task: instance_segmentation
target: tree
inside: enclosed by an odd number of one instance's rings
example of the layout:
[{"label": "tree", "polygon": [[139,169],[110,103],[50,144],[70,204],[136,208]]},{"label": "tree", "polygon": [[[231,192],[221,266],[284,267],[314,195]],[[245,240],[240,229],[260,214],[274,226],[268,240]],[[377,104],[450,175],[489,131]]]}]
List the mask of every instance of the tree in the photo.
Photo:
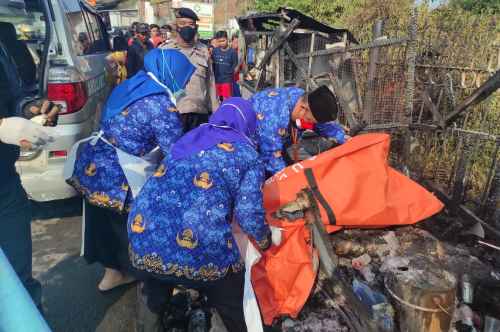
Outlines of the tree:
[{"label": "tree", "polygon": [[477,13],[485,12],[486,11],[491,13],[496,14],[500,13],[500,0],[450,0],[450,4],[453,6],[459,7],[465,10],[470,11]]}]

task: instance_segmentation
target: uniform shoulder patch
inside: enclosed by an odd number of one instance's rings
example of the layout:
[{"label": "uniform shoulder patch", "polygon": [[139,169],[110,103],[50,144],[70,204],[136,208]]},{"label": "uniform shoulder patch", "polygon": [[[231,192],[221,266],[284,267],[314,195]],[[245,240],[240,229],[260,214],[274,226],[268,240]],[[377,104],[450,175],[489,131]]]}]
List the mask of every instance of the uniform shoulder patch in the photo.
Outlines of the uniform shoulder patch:
[{"label": "uniform shoulder patch", "polygon": [[139,234],[144,232],[145,228],[144,219],[142,215],[140,214],[137,214],[134,218],[131,227],[132,232],[137,233]]},{"label": "uniform shoulder patch", "polygon": [[221,143],[216,145],[223,150],[227,152],[234,152],[235,148],[234,147],[231,143]]},{"label": "uniform shoulder patch", "polygon": [[210,177],[210,174],[207,172],[202,172],[194,177],[193,182],[195,186],[205,190],[210,189],[213,185],[213,181]]}]

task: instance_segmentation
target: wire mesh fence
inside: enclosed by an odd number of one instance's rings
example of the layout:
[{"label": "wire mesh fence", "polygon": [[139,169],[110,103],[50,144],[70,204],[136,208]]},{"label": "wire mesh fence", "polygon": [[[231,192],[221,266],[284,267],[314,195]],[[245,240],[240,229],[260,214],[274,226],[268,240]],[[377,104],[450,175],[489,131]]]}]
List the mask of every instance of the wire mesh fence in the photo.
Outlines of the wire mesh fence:
[{"label": "wire mesh fence", "polygon": [[[340,109],[339,122],[351,128],[363,123],[365,131],[383,131],[392,135],[390,161],[392,165],[407,171],[417,180],[434,184],[457,205],[464,205],[480,216],[488,218],[498,206],[499,177],[500,95],[494,94],[450,121],[449,115],[500,67],[500,42],[496,41],[495,29],[490,29],[495,23],[491,19],[474,16],[455,16],[446,12],[433,16],[417,17],[415,11],[401,21],[386,21],[387,35],[381,27],[374,26],[372,40],[355,43],[333,41],[328,35],[311,31],[294,31],[283,46],[255,76],[265,82],[261,87],[298,85],[308,90],[323,84],[328,85],[338,97]],[[255,48],[256,68],[277,36],[269,33],[247,40]],[[410,25],[405,30],[400,27],[402,21]]]}]

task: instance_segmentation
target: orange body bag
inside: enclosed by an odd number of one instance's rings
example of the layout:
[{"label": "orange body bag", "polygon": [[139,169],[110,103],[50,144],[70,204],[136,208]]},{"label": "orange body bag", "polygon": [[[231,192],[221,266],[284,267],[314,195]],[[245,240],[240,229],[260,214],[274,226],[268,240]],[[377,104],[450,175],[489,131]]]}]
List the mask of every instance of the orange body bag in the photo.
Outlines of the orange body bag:
[{"label": "orange body bag", "polygon": [[272,225],[283,228],[281,245],[267,250],[261,259],[252,269],[252,282],[265,323],[270,325],[275,317],[282,315],[297,316],[308,298],[317,275],[312,266],[313,250],[306,241],[309,236],[304,220],[288,221],[275,219],[271,216],[283,205],[296,199],[297,193],[310,186],[306,173],[312,174],[318,190],[329,206],[318,204],[321,216],[327,231],[331,233],[344,228],[383,228],[388,226],[414,224],[435,214],[443,208],[443,204],[432,194],[418,184],[389,166],[387,162],[390,144],[390,136],[386,134],[367,134],[357,136],[340,146],[312,158],[285,168],[267,181],[264,187],[264,205],[268,222]]}]

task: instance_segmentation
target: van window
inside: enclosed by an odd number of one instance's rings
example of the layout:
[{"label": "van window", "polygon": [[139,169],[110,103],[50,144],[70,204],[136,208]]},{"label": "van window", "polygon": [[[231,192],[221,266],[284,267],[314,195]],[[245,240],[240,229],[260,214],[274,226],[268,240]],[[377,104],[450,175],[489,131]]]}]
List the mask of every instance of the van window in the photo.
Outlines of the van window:
[{"label": "van window", "polygon": [[84,14],[87,19],[90,34],[93,41],[93,53],[104,52],[108,50],[106,41],[101,29],[101,25],[98,17],[92,13],[84,12]]},{"label": "van window", "polygon": [[72,38],[77,55],[83,55],[94,54],[107,51],[108,47],[106,41],[102,32],[100,23],[97,17],[91,13],[84,11],[77,12],[71,12],[66,14],[71,28]]},{"label": "van window", "polygon": [[46,20],[43,11],[43,6],[41,2],[36,0],[26,1],[24,10],[14,10],[9,11],[7,6],[0,16],[0,44],[14,61],[18,74],[26,91],[32,91],[36,90],[40,73],[39,69],[41,64],[45,47]]}]

